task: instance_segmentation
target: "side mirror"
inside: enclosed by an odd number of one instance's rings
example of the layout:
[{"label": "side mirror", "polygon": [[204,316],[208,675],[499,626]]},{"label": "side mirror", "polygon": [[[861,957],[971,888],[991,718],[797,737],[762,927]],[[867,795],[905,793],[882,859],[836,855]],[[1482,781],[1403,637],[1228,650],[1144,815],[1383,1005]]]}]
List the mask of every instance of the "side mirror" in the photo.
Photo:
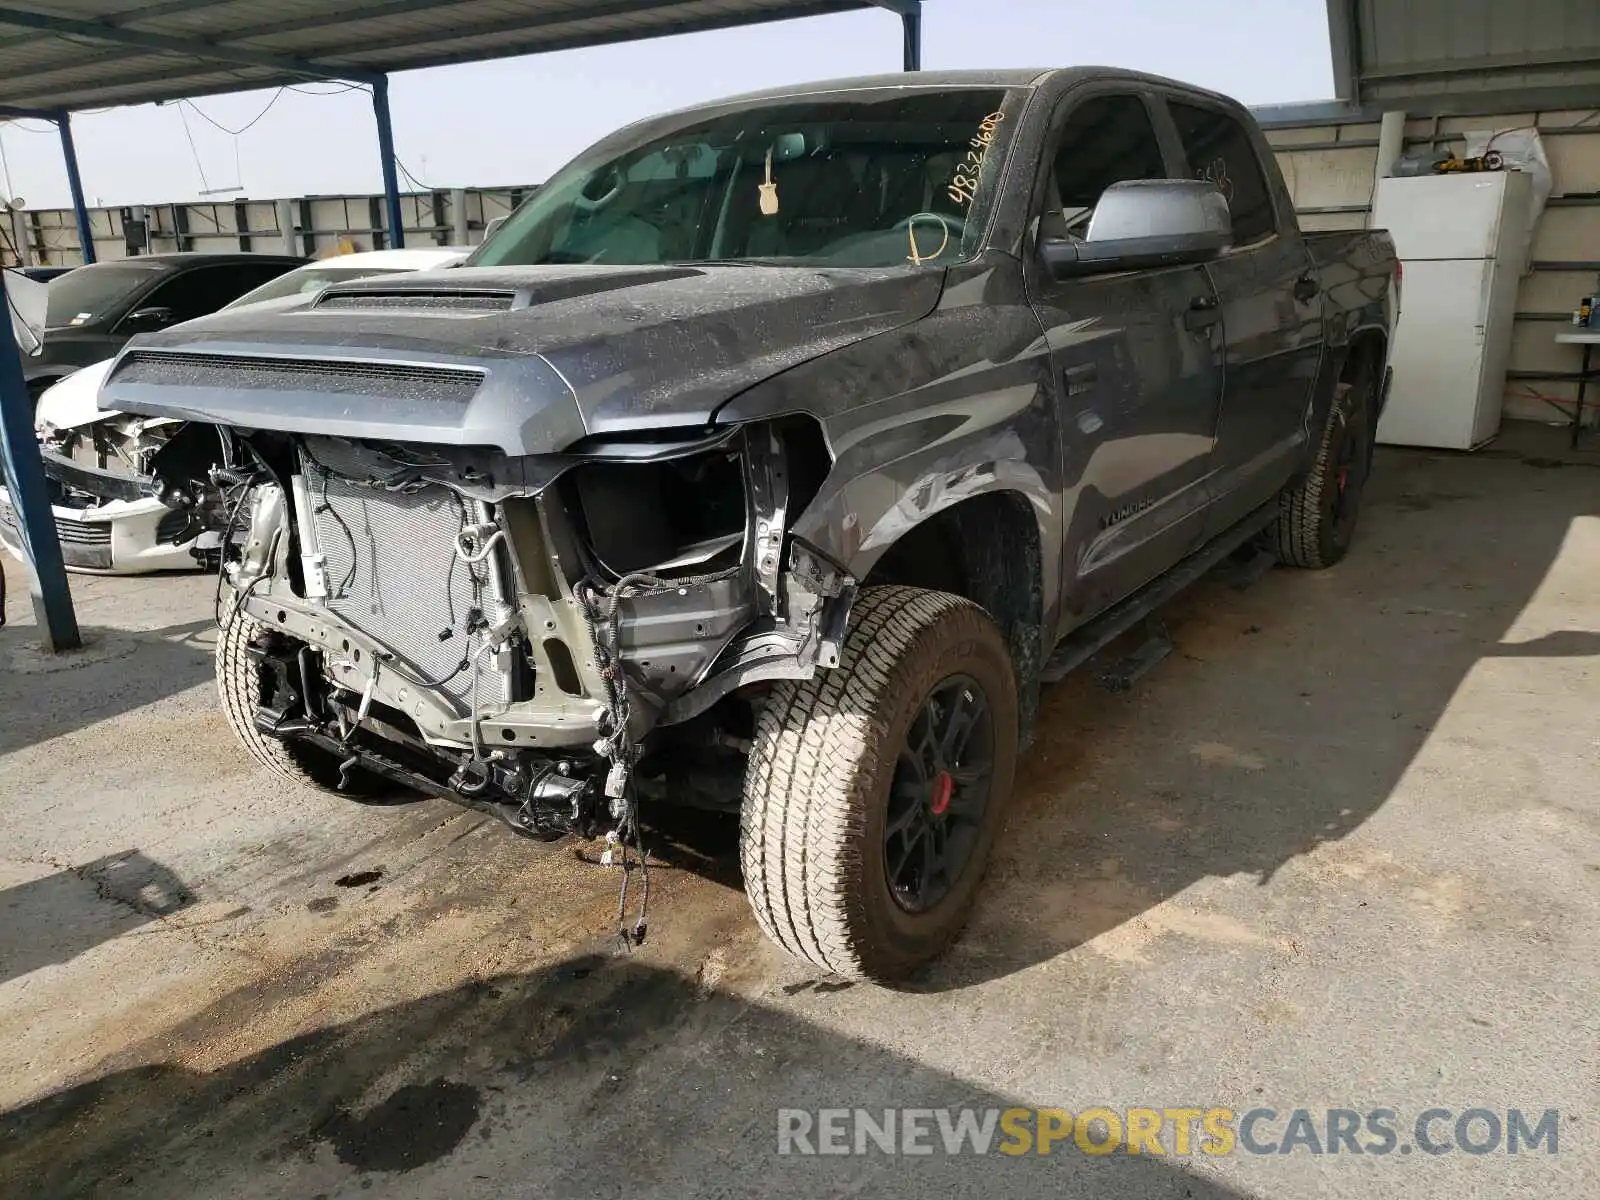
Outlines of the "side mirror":
[{"label": "side mirror", "polygon": [[150,331],[163,328],[173,323],[175,313],[171,308],[163,306],[149,306],[136,309],[126,316],[122,324],[125,329],[135,332]]},{"label": "side mirror", "polygon": [[1039,252],[1051,274],[1058,279],[1114,271],[1202,262],[1216,256],[1232,243],[1231,219],[1224,195],[1210,182],[1182,180],[1123,181],[1109,186],[1100,198],[1082,242],[1042,237]]},{"label": "side mirror", "polygon": [[508,218],[505,216],[499,216],[489,221],[485,226],[483,240],[486,241],[490,238],[504,225]]}]

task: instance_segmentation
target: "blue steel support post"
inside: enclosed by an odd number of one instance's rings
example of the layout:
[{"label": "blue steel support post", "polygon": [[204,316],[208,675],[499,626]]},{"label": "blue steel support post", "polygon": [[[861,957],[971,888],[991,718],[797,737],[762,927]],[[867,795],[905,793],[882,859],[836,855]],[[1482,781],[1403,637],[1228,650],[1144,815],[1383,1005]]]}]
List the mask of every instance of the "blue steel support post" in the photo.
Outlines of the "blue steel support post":
[{"label": "blue steel support post", "polygon": [[388,76],[379,76],[372,83],[372,93],[382,167],[390,248],[403,248],[405,243],[388,95]]},{"label": "blue steel support post", "polygon": [[67,176],[80,240],[81,256],[85,264],[96,263],[96,258],[89,215],[85,200],[70,122],[70,115],[62,110],[53,118],[58,127]]},{"label": "blue steel support post", "polygon": [[29,584],[37,620],[48,650],[60,651],[78,648],[81,641],[48,496],[37,442],[34,433],[34,407],[25,382],[19,349],[12,331],[3,286],[0,281],[0,310],[7,318],[0,329],[0,461],[31,572]]},{"label": "blue steel support post", "polygon": [[922,47],[922,27],[920,3],[915,3],[902,13],[904,70],[910,72],[921,70]]}]

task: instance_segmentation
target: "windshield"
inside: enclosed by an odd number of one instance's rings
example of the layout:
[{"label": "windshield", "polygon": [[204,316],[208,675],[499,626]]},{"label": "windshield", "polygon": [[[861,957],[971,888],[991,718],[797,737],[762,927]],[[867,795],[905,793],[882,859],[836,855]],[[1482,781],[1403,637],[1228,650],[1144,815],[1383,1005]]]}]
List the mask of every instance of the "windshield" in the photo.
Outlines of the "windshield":
[{"label": "windshield", "polygon": [[312,295],[335,283],[380,275],[405,273],[409,268],[341,266],[330,264],[317,264],[298,268],[275,278],[238,298],[225,306],[225,310],[238,308],[269,300],[296,295]]},{"label": "windshield", "polygon": [[84,324],[110,314],[129,296],[157,279],[170,268],[159,262],[120,261],[82,266],[52,280],[47,285],[47,326],[53,328]]},{"label": "windshield", "polygon": [[555,176],[470,258],[473,266],[579,263],[617,265],[745,261],[840,266],[882,266],[953,261],[976,251],[1022,94],[997,88],[885,89],[820,98],[777,101],[707,116],[701,112],[632,127],[596,146]]}]

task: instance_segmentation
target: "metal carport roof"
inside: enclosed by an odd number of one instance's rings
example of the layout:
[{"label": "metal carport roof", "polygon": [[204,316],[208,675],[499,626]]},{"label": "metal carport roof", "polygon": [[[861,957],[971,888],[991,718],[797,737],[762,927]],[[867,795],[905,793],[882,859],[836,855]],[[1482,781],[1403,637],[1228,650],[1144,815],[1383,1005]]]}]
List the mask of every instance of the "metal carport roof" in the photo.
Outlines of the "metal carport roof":
[{"label": "metal carport roof", "polygon": [[166,0],[137,7],[115,1],[56,0],[47,9],[0,6],[0,106],[56,110],[143,103],[217,92],[276,86],[318,77],[366,81],[398,71],[874,8],[900,13],[911,25],[919,15],[920,0],[365,0],[341,4],[318,0]]},{"label": "metal carport roof", "polygon": [[1257,117],[1266,125],[1296,125],[1356,115],[1375,120],[1386,110],[1421,116],[1593,107],[1600,92],[1600,5],[1590,0],[1377,0],[1325,0],[1337,100],[1257,107]]},{"label": "metal carport roof", "polygon": [[1326,0],[1337,97],[1369,107],[1433,113],[1474,105],[1503,103],[1513,111],[1529,105],[1589,107],[1600,87],[1600,5],[1588,0],[1380,0]]},{"label": "metal carport roof", "polygon": [[[353,4],[318,0],[159,0],[141,7],[88,0],[53,0],[46,9],[0,5],[0,118],[27,116],[54,121],[60,130],[85,261],[94,261],[87,214],[71,134],[70,113],[88,108],[153,102],[211,93],[287,85],[309,79],[342,79],[364,84],[372,91],[392,246],[404,245],[387,90],[391,72],[875,8],[901,15],[905,70],[920,68],[921,0],[357,0]],[[47,645],[61,650],[78,646],[79,638],[33,432],[33,412],[13,340],[0,337],[0,451],[34,572],[33,593]]]}]

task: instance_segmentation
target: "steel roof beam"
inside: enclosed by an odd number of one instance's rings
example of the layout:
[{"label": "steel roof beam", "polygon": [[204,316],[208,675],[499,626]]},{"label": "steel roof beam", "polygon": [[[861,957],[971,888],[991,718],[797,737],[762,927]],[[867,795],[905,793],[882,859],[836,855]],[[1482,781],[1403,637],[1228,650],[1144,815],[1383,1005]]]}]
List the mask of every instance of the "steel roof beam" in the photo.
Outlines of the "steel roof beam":
[{"label": "steel roof beam", "polygon": [[1361,99],[1360,88],[1361,50],[1359,0],[1326,0],[1326,13],[1329,29],[1331,54],[1336,97],[1341,101],[1359,105]]},{"label": "steel roof beam", "polygon": [[[516,33],[589,20],[665,11],[682,4],[684,0],[610,0],[599,3],[590,2],[560,11],[462,26],[450,31],[447,38],[427,35],[435,40],[453,41],[469,36]],[[236,31],[230,35],[241,40],[306,29],[314,29],[455,7],[451,0],[390,0],[358,9],[343,8],[298,22],[273,22]],[[112,52],[87,59],[64,61],[6,72],[7,81],[47,76],[88,66],[121,61],[131,56]],[[362,54],[409,47],[420,39],[415,32],[358,45]],[[371,84],[382,69],[350,67],[323,69],[317,77],[353,78]],[[116,83],[141,84],[168,78],[168,71],[142,73]],[[835,11],[872,5],[876,0],[837,0],[832,7]],[[724,18],[711,18],[703,28],[721,28],[733,23]],[[676,32],[676,28],[640,35],[647,36]],[[603,41],[619,40],[614,33],[605,35]],[[271,86],[248,81],[243,87]],[[771,20],[769,16],[760,13],[756,20]],[[5,24],[4,10],[0,8],[0,24]],[[378,65],[387,70],[397,69],[386,63]]]},{"label": "steel roof beam", "polygon": [[[250,39],[275,35],[280,33],[322,28],[407,15],[420,12],[428,13],[457,7],[472,0],[382,0],[382,2],[359,6],[348,5],[335,7],[331,11],[298,20],[281,20],[245,28],[234,32],[233,36],[240,39]],[[580,9],[570,19],[580,19],[591,14]]]},{"label": "steel roof beam", "polygon": [[[115,26],[145,22],[166,16],[226,5],[231,0],[169,0],[169,2],[128,9],[104,17],[102,23]],[[0,39],[0,49],[47,40],[50,34],[35,32]]]},{"label": "steel roof beam", "polygon": [[353,68],[202,39],[192,39],[149,33],[96,21],[88,21],[8,7],[0,7],[0,25],[11,25],[63,36],[72,36],[152,52],[176,54],[200,60],[261,67],[318,79],[347,79],[375,83],[382,73],[359,68]]},{"label": "steel roof beam", "polygon": [[[230,38],[241,41],[291,32],[320,29],[371,20],[451,8],[471,0],[384,0],[384,2],[359,8],[343,7],[298,21],[276,21],[230,31]],[[120,52],[111,51],[86,59],[63,61],[7,72],[7,80],[27,79],[80,69],[85,66],[121,62],[149,51]],[[638,10],[637,0],[629,4],[590,6],[577,12],[548,15],[532,20],[546,22],[584,19],[588,17],[617,15],[613,8],[627,14]],[[131,83],[158,81],[168,76],[167,71],[132,76]],[[662,0],[663,5],[681,0]],[[0,39],[0,48],[6,44],[6,39]]]},{"label": "steel roof beam", "polygon": [[[511,40],[516,34],[563,24],[573,24],[592,19],[641,14],[639,0],[615,0],[588,5],[581,13],[565,12],[536,17],[505,18],[474,25],[463,25],[430,40],[442,44],[474,38],[503,35],[508,39],[504,47],[491,53],[471,52],[465,60],[446,54],[431,58],[420,66],[489,59],[640,40],[850,11],[860,8],[870,0],[814,0],[777,15],[767,11],[746,14],[683,18],[624,32],[615,31],[528,42]],[[364,57],[413,46],[420,39],[413,33],[360,45],[354,51]],[[650,6],[643,12],[667,11],[677,5],[671,0]],[[414,69],[385,63],[388,70]]]}]

